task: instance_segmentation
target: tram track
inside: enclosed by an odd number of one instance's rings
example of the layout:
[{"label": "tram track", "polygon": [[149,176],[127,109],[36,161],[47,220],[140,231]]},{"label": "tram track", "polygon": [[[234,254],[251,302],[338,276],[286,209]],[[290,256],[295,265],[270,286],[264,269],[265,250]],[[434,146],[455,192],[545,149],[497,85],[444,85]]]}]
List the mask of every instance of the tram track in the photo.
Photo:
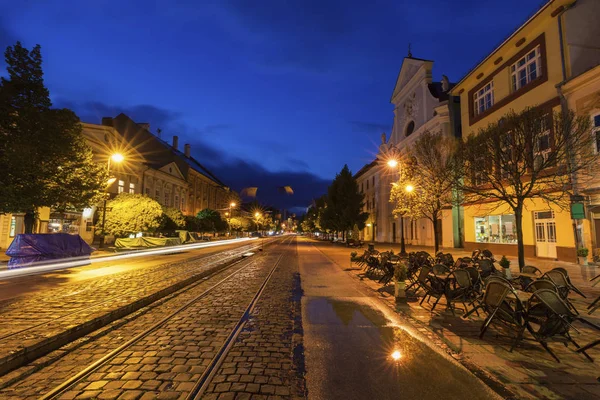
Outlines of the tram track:
[{"label": "tram track", "polygon": [[[183,261],[159,265],[160,269],[184,263],[188,264],[208,259],[212,259],[210,263],[197,268],[185,269],[180,273],[169,276],[169,282],[173,282],[162,289],[138,298],[130,302],[126,300],[134,297],[135,290],[126,291],[93,304],[63,313],[51,319],[47,319],[22,329],[6,333],[0,338],[0,349],[4,348],[0,356],[0,376],[35,360],[64,345],[99,329],[114,321],[124,317],[169,295],[211,275],[215,271],[220,271],[241,258],[243,254],[261,249],[262,245],[257,243],[250,246],[244,246],[239,249],[227,251],[209,255],[199,255]],[[110,309],[110,305],[118,303],[119,298],[125,304],[121,307]],[[81,315],[82,322],[73,324],[73,319]],[[19,348],[11,348],[11,341],[19,343]],[[93,310],[97,310],[95,318],[85,318],[93,314]],[[230,253],[225,259],[219,256],[223,253]],[[72,321],[64,321],[67,317]],[[66,326],[61,327],[61,323]]]},{"label": "tram track", "polygon": [[[51,399],[58,398],[65,393],[80,390],[88,385],[93,385],[94,379],[87,379],[93,376],[97,377],[103,373],[120,370],[121,364],[127,367],[133,367],[131,355],[142,352],[157,356],[152,358],[159,362],[158,355],[168,356],[173,352],[161,350],[164,346],[182,349],[204,345],[205,351],[187,359],[196,363],[196,373],[198,368],[204,368],[202,374],[190,375],[186,386],[188,398],[199,398],[226,356],[237,336],[241,331],[268,284],[271,277],[284,257],[290,244],[295,242],[295,237],[288,237],[274,244],[269,258],[277,256],[276,260],[268,262],[264,257],[243,260],[246,264],[203,290],[157,322],[70,377],[43,395],[40,399]],[[165,344],[162,337],[171,337],[171,342],[179,342],[168,335],[183,331],[188,335],[182,339],[188,346],[172,346],[174,343]],[[239,296],[234,296],[235,302],[223,302],[222,296],[239,287],[245,285]],[[196,314],[198,328],[193,330],[185,323],[196,320]],[[208,307],[216,301],[228,305],[224,307]],[[173,359],[173,363],[181,363],[184,358],[180,353],[180,357]],[[218,328],[213,326],[215,320],[225,326]],[[246,291],[246,285],[252,287],[251,293]],[[163,370],[158,363],[157,373]],[[215,352],[217,342],[219,350]],[[204,356],[211,356],[210,361]],[[280,252],[279,256],[271,254]],[[191,346],[196,342],[198,346]]]}]

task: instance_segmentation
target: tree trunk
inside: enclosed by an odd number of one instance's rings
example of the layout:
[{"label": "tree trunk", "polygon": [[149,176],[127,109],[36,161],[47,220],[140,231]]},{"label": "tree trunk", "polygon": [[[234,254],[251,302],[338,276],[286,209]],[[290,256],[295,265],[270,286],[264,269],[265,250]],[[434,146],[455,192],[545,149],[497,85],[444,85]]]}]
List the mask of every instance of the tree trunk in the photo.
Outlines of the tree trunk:
[{"label": "tree trunk", "polygon": [[522,226],[522,218],[523,204],[519,203],[514,209],[515,215],[517,233],[518,249],[518,259],[519,269],[521,272],[525,265],[524,246]]},{"label": "tree trunk", "polygon": [[25,233],[28,234],[32,234],[35,220],[35,212],[30,210],[25,213],[24,218],[24,223]]},{"label": "tree trunk", "polygon": [[438,235],[438,229],[437,218],[434,218],[432,222],[433,222],[434,240],[434,253],[437,254],[439,250]]}]

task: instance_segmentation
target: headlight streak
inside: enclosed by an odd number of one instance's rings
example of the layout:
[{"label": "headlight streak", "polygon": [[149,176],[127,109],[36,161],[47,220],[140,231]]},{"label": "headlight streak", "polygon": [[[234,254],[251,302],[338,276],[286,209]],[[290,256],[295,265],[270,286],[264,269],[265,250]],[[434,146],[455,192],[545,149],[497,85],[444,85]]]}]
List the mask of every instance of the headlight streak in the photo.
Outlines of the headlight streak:
[{"label": "headlight streak", "polygon": [[259,238],[240,238],[223,241],[172,246],[167,248],[141,250],[129,253],[89,258],[78,258],[75,260],[53,263],[45,263],[41,265],[37,265],[0,271],[0,279],[8,279],[26,276],[39,274],[52,271],[97,263],[114,261],[132,258],[181,252],[189,250],[220,246],[232,243],[237,243],[257,240]]}]

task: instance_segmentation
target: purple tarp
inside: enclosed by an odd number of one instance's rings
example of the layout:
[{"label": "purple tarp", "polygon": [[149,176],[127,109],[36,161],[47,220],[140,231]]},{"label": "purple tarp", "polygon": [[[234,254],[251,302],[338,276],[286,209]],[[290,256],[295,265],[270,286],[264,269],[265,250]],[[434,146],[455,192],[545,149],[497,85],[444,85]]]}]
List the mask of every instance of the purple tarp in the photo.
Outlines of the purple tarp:
[{"label": "purple tarp", "polygon": [[91,253],[95,250],[91,247],[78,235],[74,235],[63,233],[54,233],[50,234],[18,234],[5,253],[12,258],[8,264],[9,268],[28,265],[39,262],[47,262],[52,260],[77,257],[89,257]]}]

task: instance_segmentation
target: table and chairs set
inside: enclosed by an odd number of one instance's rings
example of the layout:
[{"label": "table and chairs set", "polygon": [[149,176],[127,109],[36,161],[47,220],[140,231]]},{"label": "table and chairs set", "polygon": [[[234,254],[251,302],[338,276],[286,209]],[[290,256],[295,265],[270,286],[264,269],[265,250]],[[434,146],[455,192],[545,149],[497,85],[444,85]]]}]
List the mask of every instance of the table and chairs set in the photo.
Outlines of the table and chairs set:
[{"label": "table and chairs set", "polygon": [[[515,277],[508,277],[502,272],[503,268],[496,268],[493,254],[488,250],[475,250],[470,257],[463,257],[455,260],[451,254],[439,253],[433,256],[424,251],[409,253],[408,257],[402,258],[392,252],[380,252],[371,248],[354,260],[365,270],[365,275],[385,285],[393,280],[395,267],[403,262],[407,269],[409,283],[406,289],[421,297],[420,306],[425,302],[430,303],[432,312],[443,297],[446,302],[446,307],[456,316],[456,309],[463,308],[463,318],[468,319],[473,313],[484,318],[480,328],[479,338],[483,338],[491,324],[511,338],[511,351],[524,339],[527,331],[556,361],[561,362],[547,343],[560,342],[566,346],[570,343],[589,360],[594,361],[586,351],[600,343],[600,339],[591,342],[582,347],[572,337],[573,332],[580,332],[575,324],[587,326],[598,332],[600,327],[582,317],[570,299],[574,295],[587,298],[572,282],[566,269],[558,267],[544,273],[535,266],[527,266]],[[588,306],[586,311],[591,314],[600,307],[600,296]],[[594,285],[600,282],[600,274],[592,279]]]}]

